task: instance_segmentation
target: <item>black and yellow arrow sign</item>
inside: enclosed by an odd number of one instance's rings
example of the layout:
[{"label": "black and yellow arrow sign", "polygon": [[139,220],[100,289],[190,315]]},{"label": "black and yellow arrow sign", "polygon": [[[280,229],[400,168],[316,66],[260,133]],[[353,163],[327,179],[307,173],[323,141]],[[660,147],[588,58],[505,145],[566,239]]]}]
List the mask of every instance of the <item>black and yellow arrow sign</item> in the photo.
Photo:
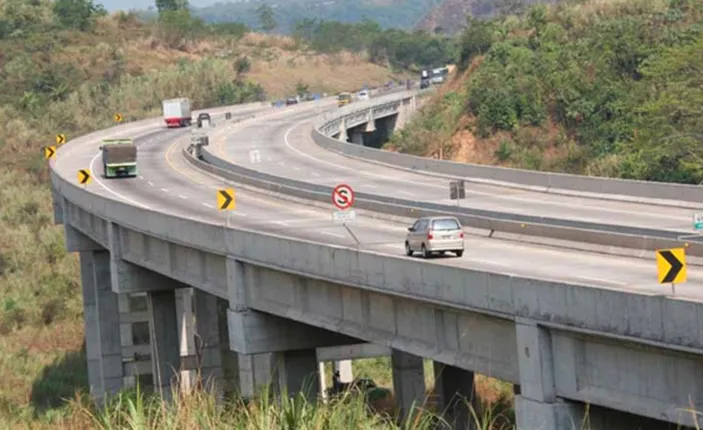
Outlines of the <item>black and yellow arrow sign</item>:
[{"label": "black and yellow arrow sign", "polygon": [[123,119],[122,115],[120,113],[115,113],[114,116],[115,123],[116,122],[120,123]]},{"label": "black and yellow arrow sign", "polygon": [[46,159],[51,159],[55,156],[56,150],[54,146],[48,146],[44,148],[44,154]]},{"label": "black and yellow arrow sign", "polygon": [[217,195],[217,205],[219,210],[233,210],[236,208],[235,193],[234,189],[228,188],[230,189],[222,189],[218,190]]},{"label": "black and yellow arrow sign", "polygon": [[677,284],[686,282],[687,278],[685,255],[685,248],[674,248],[676,249],[658,250],[656,252],[658,275],[658,282],[661,284]]},{"label": "black and yellow arrow sign", "polygon": [[57,144],[63,144],[66,142],[66,138],[65,134],[57,134],[55,138]]},{"label": "black and yellow arrow sign", "polygon": [[83,185],[87,185],[91,180],[91,174],[89,169],[82,169],[78,171],[78,182]]}]

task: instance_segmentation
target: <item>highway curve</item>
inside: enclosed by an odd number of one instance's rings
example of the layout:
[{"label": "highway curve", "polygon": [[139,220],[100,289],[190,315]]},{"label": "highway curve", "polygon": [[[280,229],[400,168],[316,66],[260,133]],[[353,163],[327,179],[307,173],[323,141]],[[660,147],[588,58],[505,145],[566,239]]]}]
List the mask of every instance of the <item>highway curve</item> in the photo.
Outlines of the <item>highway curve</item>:
[{"label": "highway curve", "polygon": [[[241,131],[211,145],[212,153],[224,159],[258,171],[320,185],[334,186],[340,183],[345,183],[353,187],[355,191],[404,199],[454,205],[456,201],[449,200],[449,179],[397,169],[343,156],[323,149],[316,145],[311,137],[312,121],[318,114],[321,108],[309,105],[288,117],[263,122],[257,121],[244,125]],[[583,197],[577,197],[520,190],[512,188],[472,183],[466,183],[466,199],[459,202],[462,207],[593,222],[634,227],[643,227],[691,232],[691,210],[673,207],[659,206]],[[256,148],[261,152],[260,162],[252,163],[249,157],[249,151]],[[329,109],[334,109],[334,105],[328,102],[318,102]]]},{"label": "highway curve", "polygon": [[[345,229],[331,221],[332,204],[328,211],[302,202],[295,204],[246,191],[191,167],[183,158],[182,149],[189,144],[190,129],[167,130],[158,119],[149,122],[124,126],[121,132],[107,131],[101,137],[133,137],[139,145],[139,178],[106,180],[99,176],[98,141],[81,139],[60,149],[53,163],[57,173],[72,181],[76,181],[77,170],[91,166],[94,179],[87,187],[88,191],[131,204],[214,224],[228,223],[232,227],[242,227],[325,243],[355,247],[355,243]],[[515,242],[468,234],[466,241],[466,251],[462,259],[451,256],[434,258],[424,261],[414,256],[418,264],[441,264],[491,272],[512,274],[655,295],[670,293],[668,287],[657,285],[654,261]],[[364,189],[365,184],[378,186],[372,191],[393,190],[390,185],[382,185],[378,179],[359,183],[352,181],[362,173],[336,169],[328,164],[316,162],[296,151],[314,151],[306,142],[309,131],[298,125],[317,110],[332,105],[328,100],[278,109],[260,107],[239,107],[234,116],[256,112],[258,117],[235,124],[215,115],[214,121],[217,125],[211,132],[210,145],[228,139],[235,161],[248,162],[248,150],[253,144],[271,149],[264,156],[268,167],[273,174],[310,175],[325,183],[349,182],[354,187]],[[352,228],[364,248],[396,256],[403,256],[403,242],[407,226],[360,215]],[[677,298],[698,299],[702,297],[703,270],[689,266],[687,283],[677,287]],[[237,189],[237,209],[232,212],[218,212],[215,207],[215,189],[230,186]],[[385,170],[384,174],[396,177],[394,184],[399,189],[407,178],[416,176],[358,162],[362,171]],[[666,220],[666,213],[680,213],[667,208],[658,208],[662,211],[661,220]],[[406,185],[402,189],[413,190],[416,185]],[[536,200],[531,207],[538,210],[540,204]],[[617,204],[617,208],[633,206]],[[602,202],[594,201],[600,206],[607,206]],[[487,204],[495,200],[486,197]],[[651,218],[641,217],[642,223]]]}]

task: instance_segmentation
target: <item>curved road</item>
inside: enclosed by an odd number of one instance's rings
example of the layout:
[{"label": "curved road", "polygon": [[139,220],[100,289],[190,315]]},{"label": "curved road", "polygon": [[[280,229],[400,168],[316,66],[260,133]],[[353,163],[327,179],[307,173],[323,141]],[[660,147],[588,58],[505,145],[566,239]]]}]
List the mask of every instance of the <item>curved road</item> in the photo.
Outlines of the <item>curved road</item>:
[{"label": "curved road", "polygon": [[[139,178],[105,180],[99,176],[98,141],[79,140],[60,149],[53,163],[58,173],[75,182],[78,169],[90,166],[95,180],[86,187],[88,191],[167,213],[212,223],[243,227],[321,242],[354,247],[355,243],[344,228],[331,222],[331,211],[309,206],[302,202],[298,205],[241,190],[237,191],[237,210],[230,212],[220,212],[215,209],[216,189],[226,186],[238,187],[191,167],[182,157],[181,149],[189,143],[190,130],[168,130],[156,121],[152,127],[133,127],[134,133],[126,131],[112,137],[134,137],[139,146]],[[653,295],[668,294],[670,288],[656,284],[656,268],[653,261],[556,248],[471,235],[466,235],[466,252],[462,258],[447,256],[423,261],[416,257],[418,264],[441,264],[485,271],[543,278]],[[216,118],[217,127],[211,133],[211,143],[229,136],[234,141],[247,142],[255,136],[259,145],[278,143],[282,147],[308,132],[296,125],[316,108],[312,103],[283,109],[255,108],[261,116],[238,124],[225,123]],[[351,228],[366,248],[396,256],[403,255],[403,242],[407,225],[359,216]],[[688,283],[676,287],[679,298],[703,299],[703,270],[689,266]],[[273,155],[270,164],[282,162],[287,166],[292,158],[279,153]],[[290,169],[302,175],[320,172],[309,166],[307,171]],[[326,180],[333,181],[339,180],[331,174]]]},{"label": "curved road", "polygon": [[[350,158],[322,149],[315,144],[311,136],[312,121],[318,114],[319,109],[312,105],[304,105],[293,114],[279,119],[247,123],[241,131],[211,145],[213,152],[220,157],[252,169],[284,177],[321,185],[333,186],[344,182],[357,191],[405,199],[455,205],[456,201],[449,200],[449,179],[402,170]],[[520,190],[506,187],[469,183],[466,186],[466,199],[460,202],[460,206],[481,209],[630,226],[677,230],[691,233],[692,211],[675,207],[657,206],[584,197],[575,197]],[[259,149],[261,156],[260,162],[251,164],[248,153],[253,149]],[[277,131],[275,140],[261,137],[273,127]],[[334,107],[331,103],[320,102],[324,106]]]}]

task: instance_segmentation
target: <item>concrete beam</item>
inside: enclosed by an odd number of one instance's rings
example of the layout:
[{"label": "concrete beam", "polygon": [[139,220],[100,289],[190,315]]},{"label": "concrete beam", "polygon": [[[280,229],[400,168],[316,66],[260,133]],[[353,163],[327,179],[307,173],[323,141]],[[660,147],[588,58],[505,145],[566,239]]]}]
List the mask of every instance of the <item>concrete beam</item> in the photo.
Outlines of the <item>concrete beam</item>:
[{"label": "concrete beam", "polygon": [[357,344],[323,347],[317,347],[317,360],[321,362],[330,361],[334,361],[350,359],[360,359],[387,356],[391,356],[391,348],[383,345],[368,343],[357,343]]},{"label": "concrete beam", "polygon": [[255,354],[313,348],[320,346],[340,345],[358,343],[358,339],[353,338],[337,333],[280,317],[252,310],[247,310],[236,312],[228,309],[228,325],[230,348],[240,354]]},{"label": "concrete beam", "polygon": [[73,227],[69,224],[64,224],[66,250],[69,252],[79,252],[102,251],[106,249],[83,233]]}]

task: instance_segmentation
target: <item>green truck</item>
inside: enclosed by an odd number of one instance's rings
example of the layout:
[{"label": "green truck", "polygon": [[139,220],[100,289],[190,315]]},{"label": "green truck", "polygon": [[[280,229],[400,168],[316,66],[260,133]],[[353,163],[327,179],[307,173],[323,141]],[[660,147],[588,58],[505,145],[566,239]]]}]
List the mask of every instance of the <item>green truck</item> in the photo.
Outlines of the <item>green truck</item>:
[{"label": "green truck", "polygon": [[100,148],[102,153],[103,175],[106,178],[137,176],[137,149],[132,139],[104,139]]}]

